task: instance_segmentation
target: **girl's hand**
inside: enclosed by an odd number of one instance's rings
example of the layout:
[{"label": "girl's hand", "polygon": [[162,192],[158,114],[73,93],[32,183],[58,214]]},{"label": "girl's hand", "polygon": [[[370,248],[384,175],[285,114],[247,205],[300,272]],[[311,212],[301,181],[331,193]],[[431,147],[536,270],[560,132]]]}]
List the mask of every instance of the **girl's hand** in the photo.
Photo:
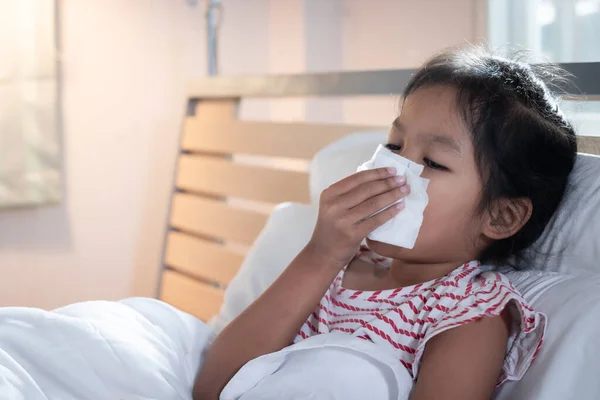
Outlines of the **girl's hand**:
[{"label": "girl's hand", "polygon": [[392,204],[408,194],[409,190],[404,176],[396,176],[395,168],[380,168],[356,173],[339,181],[323,191],[321,195],[317,222],[311,239],[306,248],[323,259],[334,268],[340,269],[349,263],[356,253],[362,241],[367,235],[399,213],[404,207],[403,201],[373,216],[373,214]]}]

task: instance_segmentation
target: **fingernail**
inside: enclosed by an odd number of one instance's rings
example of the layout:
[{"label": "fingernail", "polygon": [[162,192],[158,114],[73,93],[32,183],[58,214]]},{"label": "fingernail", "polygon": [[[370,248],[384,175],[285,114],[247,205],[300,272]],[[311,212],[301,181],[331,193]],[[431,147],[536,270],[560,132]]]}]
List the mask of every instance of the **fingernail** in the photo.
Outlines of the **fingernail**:
[{"label": "fingernail", "polygon": [[406,178],[404,176],[400,175],[401,176],[397,176],[394,178],[397,183],[400,184],[404,184],[406,180]]},{"label": "fingernail", "polygon": [[408,186],[404,185],[406,186],[402,186],[400,189],[402,193],[408,193],[409,189]]},{"label": "fingernail", "polygon": [[387,169],[388,173],[391,175],[396,175],[396,168],[390,167],[388,168]]},{"label": "fingernail", "polygon": [[393,206],[398,210],[400,210],[404,208],[405,207],[405,203],[403,201],[398,203]]}]

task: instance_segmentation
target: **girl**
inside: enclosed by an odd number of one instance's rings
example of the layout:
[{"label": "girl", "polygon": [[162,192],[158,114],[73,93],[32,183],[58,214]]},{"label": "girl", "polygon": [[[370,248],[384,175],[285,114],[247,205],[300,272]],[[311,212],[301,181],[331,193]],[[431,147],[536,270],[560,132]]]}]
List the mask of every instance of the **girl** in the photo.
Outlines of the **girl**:
[{"label": "girl", "polygon": [[362,242],[369,233],[402,211],[402,203],[366,218],[406,195],[410,189],[395,170],[382,169],[359,172],[329,187],[321,195],[318,220],[311,240],[275,282],[216,338],[206,357],[195,384],[194,399],[216,399],[228,380],[248,361],[317,334],[339,331],[388,347],[416,380],[412,399],[488,399],[496,386],[508,379],[520,379],[533,360],[542,343],[546,317],[532,310],[504,276],[483,265],[498,266],[519,258],[523,250],[533,243],[541,234],[560,203],[576,154],[576,136],[542,78],[559,77],[550,70],[490,55],[479,49],[445,52],[430,60],[415,74],[405,90],[400,115],[392,124],[387,148],[426,167],[422,176],[429,179],[429,202],[415,247],[410,250],[372,241]]}]

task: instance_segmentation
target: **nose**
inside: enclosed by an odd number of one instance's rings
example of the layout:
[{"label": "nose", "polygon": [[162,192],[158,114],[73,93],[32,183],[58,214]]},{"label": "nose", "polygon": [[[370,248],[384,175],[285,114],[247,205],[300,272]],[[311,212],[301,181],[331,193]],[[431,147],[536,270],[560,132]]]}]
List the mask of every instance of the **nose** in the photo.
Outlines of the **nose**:
[{"label": "nose", "polygon": [[423,164],[418,150],[414,146],[412,147],[406,144],[405,144],[400,152],[397,152],[397,154],[407,159],[412,162],[419,164]]}]

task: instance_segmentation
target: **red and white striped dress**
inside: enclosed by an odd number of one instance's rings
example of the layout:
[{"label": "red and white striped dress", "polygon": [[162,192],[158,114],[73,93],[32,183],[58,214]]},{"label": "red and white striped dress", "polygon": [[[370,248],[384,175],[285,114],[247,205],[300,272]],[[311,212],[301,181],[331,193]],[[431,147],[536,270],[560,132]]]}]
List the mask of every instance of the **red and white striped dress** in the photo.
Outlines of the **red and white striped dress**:
[{"label": "red and white striped dress", "polygon": [[[484,271],[478,261],[472,261],[461,266],[445,276],[435,280],[403,288],[377,291],[346,290],[341,285],[346,267],[337,275],[317,308],[309,317],[296,336],[294,343],[318,334],[339,331],[385,346],[395,353],[414,379],[418,374],[420,360],[427,342],[436,335],[447,330],[476,320],[486,316],[498,316],[508,306],[513,318],[513,322],[502,374],[498,384],[508,380],[519,380],[529,368],[542,344],[546,322],[546,316],[534,311],[516,290],[508,279],[498,272]],[[391,260],[378,255],[362,245],[357,257],[373,264],[389,268]]]}]

